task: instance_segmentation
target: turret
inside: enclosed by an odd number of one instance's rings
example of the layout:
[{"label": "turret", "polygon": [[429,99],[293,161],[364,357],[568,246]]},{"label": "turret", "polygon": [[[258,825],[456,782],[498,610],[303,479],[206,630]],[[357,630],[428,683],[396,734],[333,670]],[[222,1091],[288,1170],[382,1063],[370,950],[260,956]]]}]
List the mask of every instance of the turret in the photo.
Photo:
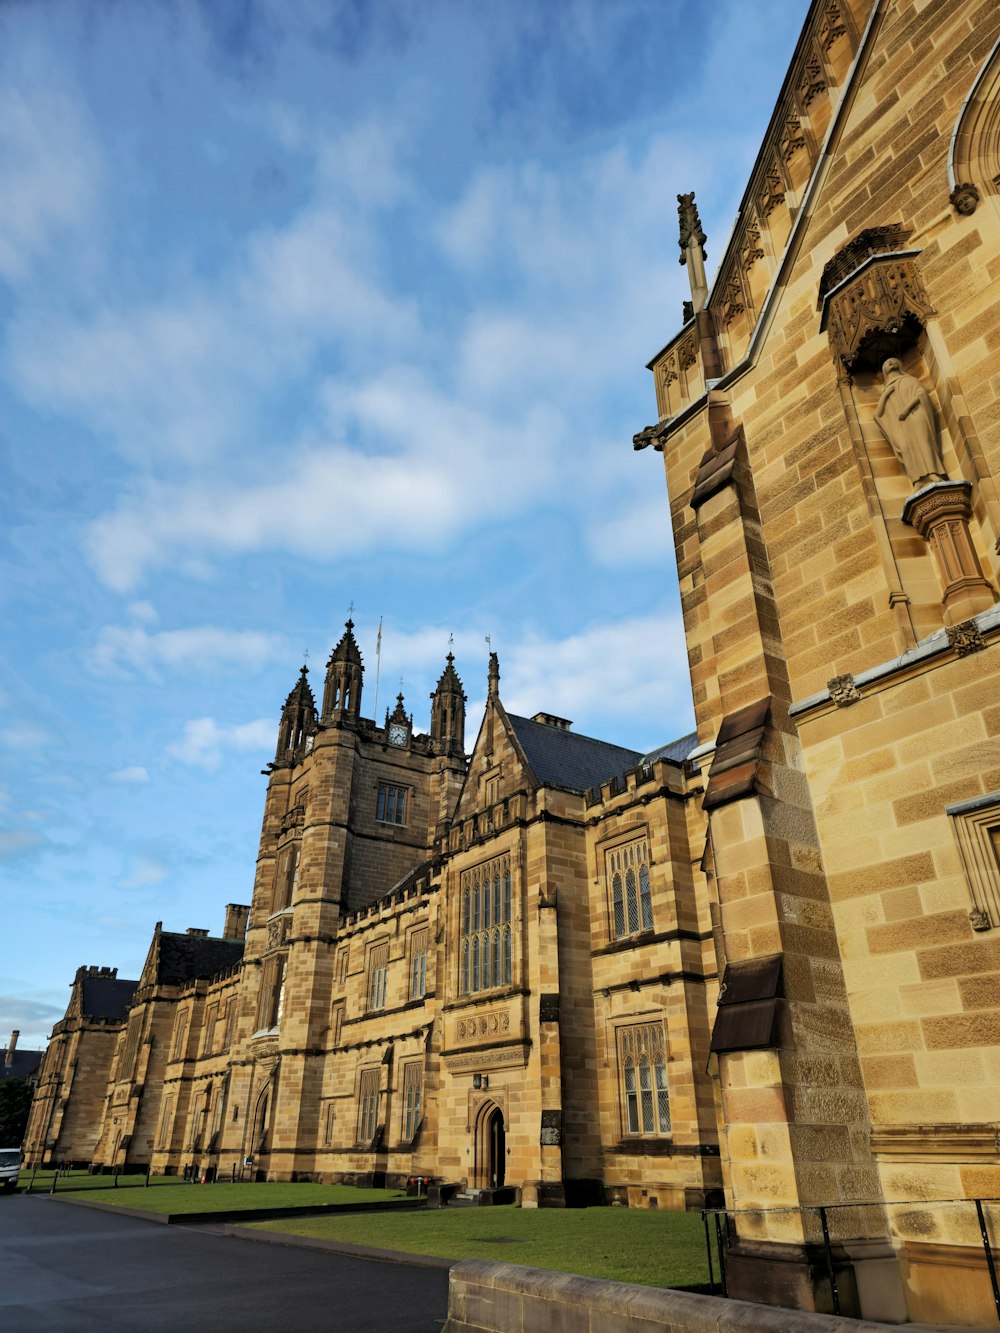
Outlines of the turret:
[{"label": "turret", "polygon": [[327,723],[356,722],[359,716],[364,669],[361,654],[353,634],[354,623],[350,618],[346,623],[344,634],[331,654],[327,667],[323,703],[322,722]]},{"label": "turret", "polygon": [[431,735],[438,753],[449,755],[464,754],[465,710],[466,696],[460,679],[454,668],[454,655],[449,651],[446,660],[446,666],[438,682],[435,690],[430,696],[432,702],[431,723]]},{"label": "turret", "polygon": [[304,753],[307,740],[314,730],[316,717],[315,701],[307,679],[309,669],[303,664],[298,680],[286,699],[282,712],[274,764],[292,762]]}]

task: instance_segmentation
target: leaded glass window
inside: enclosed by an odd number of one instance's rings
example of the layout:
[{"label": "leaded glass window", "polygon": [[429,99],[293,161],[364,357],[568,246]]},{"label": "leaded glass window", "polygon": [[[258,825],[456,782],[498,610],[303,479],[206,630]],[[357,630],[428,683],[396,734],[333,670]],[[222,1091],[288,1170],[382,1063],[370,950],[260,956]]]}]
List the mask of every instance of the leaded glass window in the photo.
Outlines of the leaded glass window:
[{"label": "leaded glass window", "polygon": [[646,839],[642,838],[614,848],[606,854],[607,881],[610,887],[611,929],[614,938],[620,938],[653,928],[648,846]]},{"label": "leaded glass window", "polygon": [[671,1134],[671,1124],[667,1076],[665,1039],[662,1024],[657,1022],[626,1026],[618,1029],[619,1064],[621,1077],[623,1130],[626,1136],[640,1137],[665,1136]]},{"label": "leaded glass window", "polygon": [[511,919],[511,882],[510,857],[505,855],[463,874],[461,893],[461,929],[459,978],[461,994],[470,994],[511,984],[512,972]]}]

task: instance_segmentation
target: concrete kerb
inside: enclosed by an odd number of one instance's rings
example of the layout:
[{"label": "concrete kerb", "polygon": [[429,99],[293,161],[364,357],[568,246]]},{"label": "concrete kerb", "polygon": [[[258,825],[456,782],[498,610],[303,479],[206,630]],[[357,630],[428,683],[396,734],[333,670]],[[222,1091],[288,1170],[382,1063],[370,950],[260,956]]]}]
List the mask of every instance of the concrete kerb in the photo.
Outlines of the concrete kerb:
[{"label": "concrete kerb", "polygon": [[461,1261],[452,1268],[449,1286],[449,1311],[444,1333],[887,1333],[891,1328],[909,1333],[960,1333],[952,1326],[917,1324],[897,1325],[825,1315],[672,1290],[594,1279],[475,1259]]}]

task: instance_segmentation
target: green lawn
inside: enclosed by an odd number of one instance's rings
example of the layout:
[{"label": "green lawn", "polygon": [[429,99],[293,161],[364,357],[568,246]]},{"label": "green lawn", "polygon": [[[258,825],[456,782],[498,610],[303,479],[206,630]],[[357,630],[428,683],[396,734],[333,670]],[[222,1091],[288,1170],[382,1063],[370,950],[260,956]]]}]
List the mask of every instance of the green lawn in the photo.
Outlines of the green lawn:
[{"label": "green lawn", "polygon": [[[143,1187],[144,1176],[121,1176],[115,1189],[112,1176],[91,1176],[82,1172],[58,1179],[56,1192],[76,1201],[93,1201],[159,1213],[182,1214],[327,1205],[348,1205],[372,1202],[392,1202],[406,1197],[398,1190],[356,1189],[349,1186],[281,1183],[220,1183],[208,1185],[187,1184],[174,1177],[153,1177],[149,1188]],[[53,1174],[39,1171],[36,1175],[34,1192],[48,1191]]]},{"label": "green lawn", "polygon": [[699,1214],[612,1208],[524,1210],[514,1207],[481,1208],[448,1208],[408,1214],[383,1213],[323,1218],[277,1220],[252,1224],[255,1228],[362,1244],[386,1249],[458,1259],[475,1257],[652,1286],[689,1286],[708,1283],[703,1224]]}]

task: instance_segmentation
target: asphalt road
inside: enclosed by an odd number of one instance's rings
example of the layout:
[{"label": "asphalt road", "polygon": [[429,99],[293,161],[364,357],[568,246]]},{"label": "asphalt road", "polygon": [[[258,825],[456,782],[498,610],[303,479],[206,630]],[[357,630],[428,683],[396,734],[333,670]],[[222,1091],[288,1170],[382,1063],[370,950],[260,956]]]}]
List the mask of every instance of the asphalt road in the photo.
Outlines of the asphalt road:
[{"label": "asphalt road", "polygon": [[440,1333],[447,1312],[447,1271],[365,1259],[244,1240],[189,1226],[162,1226],[39,1197],[0,1194],[0,1329],[5,1333],[43,1333],[48,1330],[153,1333],[249,1333],[262,1329],[282,1333],[363,1333],[390,1329],[395,1333]]}]

